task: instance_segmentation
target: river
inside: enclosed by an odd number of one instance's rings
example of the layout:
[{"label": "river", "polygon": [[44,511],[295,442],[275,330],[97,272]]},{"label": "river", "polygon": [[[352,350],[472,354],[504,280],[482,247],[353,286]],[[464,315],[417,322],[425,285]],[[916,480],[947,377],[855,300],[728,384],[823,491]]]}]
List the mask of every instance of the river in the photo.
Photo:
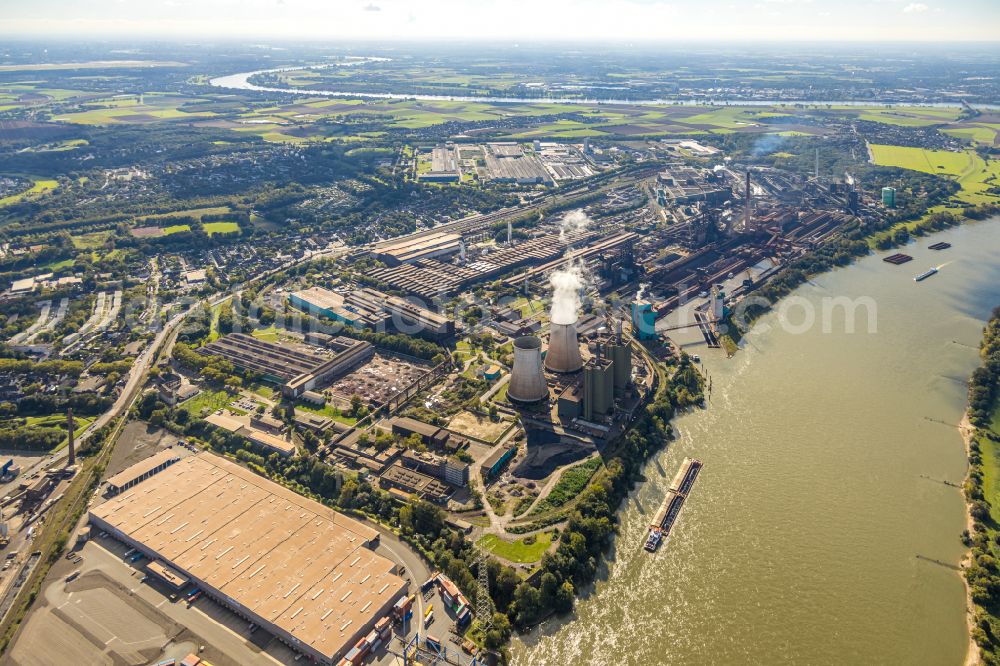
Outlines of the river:
[{"label": "river", "polygon": [[[733,358],[699,349],[714,386],[709,408],[676,418],[677,441],[647,464],[646,478],[622,508],[620,533],[602,579],[579,600],[574,617],[549,620],[532,633],[515,640],[512,650],[515,666],[551,666],[571,664],[858,664],[959,665],[966,653],[965,592],[956,566],[963,555],[964,504],[959,490],[942,482],[961,483],[967,468],[963,445],[956,427],[965,407],[967,378],[978,364],[977,347],[987,315],[1000,300],[1000,218],[949,230],[901,249],[916,259],[898,268],[882,261],[885,252],[816,278],[793,295],[818,308],[826,296],[871,297],[877,305],[877,332],[869,334],[864,320],[853,335],[844,331],[844,317],[834,318],[831,333],[817,325],[805,333],[783,330],[775,313],[760,320],[773,330],[750,336],[748,346]],[[685,455],[706,463],[667,545],[654,556],[641,550],[648,523]],[[941,272],[918,284],[912,276],[942,262]],[[953,248],[936,253],[926,247],[934,241],[952,242]],[[788,313],[793,324],[801,321],[801,306]]]},{"label": "river", "polygon": [[[542,97],[516,97],[447,95],[382,92],[350,91],[272,87],[253,84],[248,80],[256,75],[311,69],[362,65],[369,62],[385,62],[391,59],[379,57],[355,57],[346,61],[313,65],[291,66],[231,74],[210,79],[208,85],[226,89],[325,97],[388,100],[403,100],[474,103],[521,104],[548,104],[592,106],[601,105],[636,106],[765,106],[833,106],[895,108],[955,108],[961,105],[957,102],[879,102],[854,100],[834,101],[822,100],[694,98],[686,99],[606,99],[550,96]],[[976,108],[994,110],[1000,108],[994,105],[976,104]]]}]

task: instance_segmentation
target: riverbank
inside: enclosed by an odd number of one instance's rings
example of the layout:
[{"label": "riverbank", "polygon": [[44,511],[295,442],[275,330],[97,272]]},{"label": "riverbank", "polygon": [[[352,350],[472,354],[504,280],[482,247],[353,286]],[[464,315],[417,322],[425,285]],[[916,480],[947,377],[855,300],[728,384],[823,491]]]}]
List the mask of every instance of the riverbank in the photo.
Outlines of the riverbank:
[{"label": "riverbank", "polygon": [[964,491],[969,524],[965,538],[969,551],[963,566],[969,612],[970,638],[972,642],[966,664],[997,663],[1000,646],[1000,547],[996,542],[1000,536],[1000,454],[1000,328],[1000,306],[993,313],[984,330],[980,348],[981,364],[969,379],[968,408],[959,427],[966,445],[968,469]]},{"label": "riverbank", "polygon": [[[973,632],[975,625],[975,606],[972,600],[971,587],[965,573],[972,562],[972,551],[971,546],[966,552],[960,564],[962,571],[961,576],[966,594],[966,621],[969,635],[965,666],[979,666],[982,662],[980,649],[973,637]],[[975,430],[969,419],[968,409],[966,410],[959,424],[958,429],[962,437],[967,457],[971,460],[972,445],[974,440]],[[965,515],[966,521],[965,533],[970,536],[974,528],[974,520],[972,514],[972,504],[967,498]],[[972,467],[970,463],[966,476],[963,488],[969,483]]]}]

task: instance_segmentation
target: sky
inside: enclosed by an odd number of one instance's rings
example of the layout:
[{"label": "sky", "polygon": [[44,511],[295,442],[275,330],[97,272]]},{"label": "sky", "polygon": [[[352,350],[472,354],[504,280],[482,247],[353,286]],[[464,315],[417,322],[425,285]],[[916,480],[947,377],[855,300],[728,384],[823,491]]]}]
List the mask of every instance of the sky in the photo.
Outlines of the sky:
[{"label": "sky", "polygon": [[0,35],[32,37],[139,37],[226,38],[402,40],[596,40],[616,42],[740,41],[1000,41],[1000,0],[454,0],[0,0]]}]

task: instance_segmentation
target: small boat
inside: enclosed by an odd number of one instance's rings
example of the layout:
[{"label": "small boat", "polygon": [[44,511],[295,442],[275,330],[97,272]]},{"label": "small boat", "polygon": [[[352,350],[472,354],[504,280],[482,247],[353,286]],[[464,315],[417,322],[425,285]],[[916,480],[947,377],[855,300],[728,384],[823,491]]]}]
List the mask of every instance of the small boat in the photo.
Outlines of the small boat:
[{"label": "small boat", "polygon": [[938,272],[938,267],[932,267],[932,268],[914,277],[914,282],[919,282],[924,280]]}]

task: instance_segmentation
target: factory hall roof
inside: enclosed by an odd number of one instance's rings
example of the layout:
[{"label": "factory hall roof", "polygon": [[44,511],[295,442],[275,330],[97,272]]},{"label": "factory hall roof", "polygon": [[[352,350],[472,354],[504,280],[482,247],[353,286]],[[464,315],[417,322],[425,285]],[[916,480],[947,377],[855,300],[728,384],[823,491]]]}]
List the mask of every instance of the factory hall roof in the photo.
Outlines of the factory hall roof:
[{"label": "factory hall roof", "polygon": [[204,453],[186,458],[119,496],[92,509],[91,516],[107,524],[159,555],[164,563],[196,578],[248,611],[279,628],[321,654],[333,656],[350,647],[347,642],[373,619],[373,615],[406,589],[406,582],[394,574],[396,565],[365,547],[379,535],[375,530],[212,454]]}]

